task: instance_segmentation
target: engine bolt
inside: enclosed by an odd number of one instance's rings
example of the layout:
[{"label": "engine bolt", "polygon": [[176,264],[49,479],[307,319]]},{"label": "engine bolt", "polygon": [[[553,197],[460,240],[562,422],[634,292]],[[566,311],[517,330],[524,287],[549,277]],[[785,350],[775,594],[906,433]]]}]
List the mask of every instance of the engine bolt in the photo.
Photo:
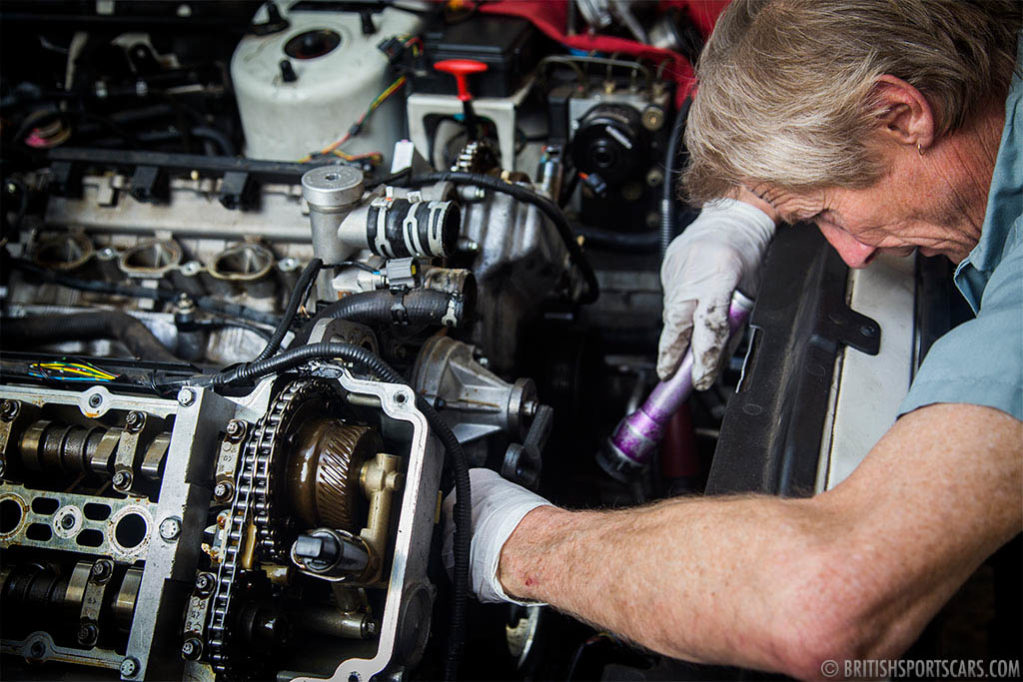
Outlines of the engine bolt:
[{"label": "engine bolt", "polygon": [[223,481],[216,484],[213,489],[213,495],[217,500],[222,501],[229,499],[233,492],[233,486],[228,482],[223,482]]},{"label": "engine bolt", "polygon": [[75,517],[71,514],[66,514],[60,518],[59,524],[62,528],[66,530],[70,530],[75,524]]},{"label": "engine bolt", "polygon": [[103,401],[103,397],[98,393],[94,393],[88,398],[88,403],[90,407],[97,408],[101,405]]},{"label": "engine bolt", "polygon": [[46,646],[41,642],[36,641],[32,644],[29,651],[31,657],[37,659],[41,659],[45,655],[46,651]]},{"label": "engine bolt", "polygon": [[175,517],[168,517],[161,522],[159,528],[159,532],[162,539],[169,542],[177,539],[181,532],[181,522],[179,518]]},{"label": "engine bolt", "polygon": [[100,560],[94,563],[90,571],[90,577],[94,582],[102,584],[108,580],[112,575],[112,566],[110,560]]},{"label": "engine bolt", "polygon": [[121,661],[119,669],[120,672],[123,677],[132,678],[138,673],[139,667],[137,660],[131,657],[127,657]]},{"label": "engine bolt", "polygon": [[78,630],[77,637],[79,643],[86,646],[91,646],[98,640],[98,629],[96,625],[92,623],[83,623]]},{"label": "engine bolt", "polygon": [[215,580],[211,574],[207,573],[200,573],[196,579],[195,585],[196,589],[199,593],[204,595],[210,592],[214,586]]},{"label": "engine bolt", "polygon": [[195,400],[195,393],[192,389],[185,387],[180,390],[177,398],[180,405],[186,407],[191,405]]},{"label": "engine bolt", "polygon": [[127,471],[118,471],[113,475],[112,482],[115,489],[124,490],[130,487],[132,482],[133,477],[131,473]]},{"label": "engine bolt", "polygon": [[143,413],[136,411],[128,412],[125,423],[129,431],[136,432],[140,431],[143,427],[145,423],[145,416]]},{"label": "engine bolt", "polygon": [[241,420],[233,419],[228,424],[226,428],[226,436],[230,442],[237,442],[241,439],[245,432],[245,426]]},{"label": "engine bolt", "polygon": [[198,639],[193,637],[185,640],[182,645],[181,650],[182,657],[187,660],[195,660],[199,658],[202,650],[202,644]]},{"label": "engine bolt", "polygon": [[4,400],[0,406],[0,417],[5,421],[12,421],[17,415],[20,409],[18,402],[13,400]]}]

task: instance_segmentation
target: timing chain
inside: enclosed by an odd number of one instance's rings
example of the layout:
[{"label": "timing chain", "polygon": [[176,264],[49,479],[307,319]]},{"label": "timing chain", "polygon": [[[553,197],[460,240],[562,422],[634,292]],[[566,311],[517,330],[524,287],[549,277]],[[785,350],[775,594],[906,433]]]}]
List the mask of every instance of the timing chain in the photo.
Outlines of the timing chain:
[{"label": "timing chain", "polygon": [[254,507],[258,518],[266,515],[270,481],[269,463],[274,447],[277,428],[296,395],[311,382],[296,381],[286,387],[274,401],[271,408],[258,424],[254,434],[247,444],[243,461],[236,478],[236,494],[229,513],[222,553],[223,559],[218,570],[218,578],[213,597],[208,634],[210,649],[209,660],[215,672],[220,674],[229,671],[230,661],[227,650],[228,618],[231,608],[232,591],[239,572],[238,557],[247,533],[247,528]]}]

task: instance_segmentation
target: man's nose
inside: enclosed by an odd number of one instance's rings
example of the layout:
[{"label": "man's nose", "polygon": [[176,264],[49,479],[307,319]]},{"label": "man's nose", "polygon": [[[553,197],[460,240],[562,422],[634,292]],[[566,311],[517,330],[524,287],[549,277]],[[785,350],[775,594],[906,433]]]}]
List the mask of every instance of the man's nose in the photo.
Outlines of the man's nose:
[{"label": "man's nose", "polygon": [[877,252],[877,248],[858,241],[854,236],[843,230],[829,225],[821,224],[819,228],[825,238],[836,250],[846,264],[853,268],[863,268],[867,266]]}]

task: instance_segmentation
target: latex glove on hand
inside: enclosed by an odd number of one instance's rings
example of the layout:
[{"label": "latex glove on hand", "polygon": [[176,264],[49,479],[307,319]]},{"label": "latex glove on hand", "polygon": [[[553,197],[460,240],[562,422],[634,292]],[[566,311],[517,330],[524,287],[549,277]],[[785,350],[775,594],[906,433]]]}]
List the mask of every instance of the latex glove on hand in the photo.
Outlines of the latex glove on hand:
[{"label": "latex glove on hand", "polygon": [[732,293],[737,288],[751,297],[755,296],[760,264],[775,231],[774,220],[757,207],[734,199],[719,199],[705,205],[699,216],[668,246],[661,270],[661,279],[664,292],[663,318],[664,324],[659,343],[657,374],[664,381],[673,375],[691,341],[694,355],[692,377],[695,390],[706,390],[714,383],[729,336],[728,311]]},{"label": "latex glove on hand", "polygon": [[[498,569],[501,551],[507,540],[526,514],[539,506],[552,506],[550,502],[526,489],[503,478],[496,472],[483,468],[474,468],[469,471],[472,503],[471,516],[472,534],[470,554],[470,587],[481,603],[509,602],[526,605],[537,603],[516,600],[506,594],[498,579]],[[456,496],[454,490],[445,499],[443,505],[445,525],[442,552],[444,564],[451,576],[454,564],[453,546],[454,534],[453,512]]]}]

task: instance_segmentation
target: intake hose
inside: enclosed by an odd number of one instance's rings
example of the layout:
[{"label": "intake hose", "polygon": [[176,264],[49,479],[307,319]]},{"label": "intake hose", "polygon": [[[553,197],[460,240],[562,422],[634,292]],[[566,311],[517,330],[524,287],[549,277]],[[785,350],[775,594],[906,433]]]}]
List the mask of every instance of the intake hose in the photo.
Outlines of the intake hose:
[{"label": "intake hose", "polygon": [[681,167],[676,163],[680,153],[680,148],[683,133],[692,101],[688,96],[677,112],[668,143],[665,164],[662,201],[662,214],[660,248],[662,259],[674,235],[677,212],[677,204],[678,198],[675,194],[676,176]]},{"label": "intake hose", "polygon": [[149,329],[139,320],[124,312],[105,310],[78,314],[58,316],[35,316],[23,318],[3,318],[2,337],[5,346],[9,344],[19,346],[46,344],[56,342],[98,339],[115,339],[123,343],[134,356],[143,360],[179,364],[183,362],[161,344]]},{"label": "intake hose", "polygon": [[[469,593],[469,567],[471,532],[471,496],[468,461],[461,444],[431,404],[413,390],[417,406],[427,419],[432,433],[440,440],[447,454],[447,463],[453,475],[456,497],[453,514],[455,528],[453,547],[454,560],[453,579],[454,584],[452,614],[445,668],[445,679],[452,680],[456,678],[465,636],[466,607]],[[339,358],[358,366],[386,381],[412,387],[405,379],[377,356],[364,348],[346,343],[315,343],[288,350],[264,360],[251,362],[212,376],[213,387],[254,380],[260,377],[285,371],[311,360]]]},{"label": "intake hose", "polygon": [[460,326],[472,302],[461,297],[430,289],[414,289],[402,295],[384,289],[350,294],[318,311],[296,335],[291,347],[297,347],[307,340],[315,324],[322,319],[343,319],[372,326],[387,325],[398,323],[413,326]]},{"label": "intake hose", "polygon": [[570,259],[579,269],[586,283],[586,290],[578,302],[586,304],[596,301],[599,295],[599,285],[594,271],[580,245],[576,240],[569,222],[560,208],[554,203],[545,197],[520,185],[512,184],[491,176],[480,174],[452,171],[430,173],[414,176],[398,184],[405,187],[417,187],[438,182],[450,182],[457,185],[475,185],[508,195],[535,206],[550,219],[555,226],[568,252]]}]

